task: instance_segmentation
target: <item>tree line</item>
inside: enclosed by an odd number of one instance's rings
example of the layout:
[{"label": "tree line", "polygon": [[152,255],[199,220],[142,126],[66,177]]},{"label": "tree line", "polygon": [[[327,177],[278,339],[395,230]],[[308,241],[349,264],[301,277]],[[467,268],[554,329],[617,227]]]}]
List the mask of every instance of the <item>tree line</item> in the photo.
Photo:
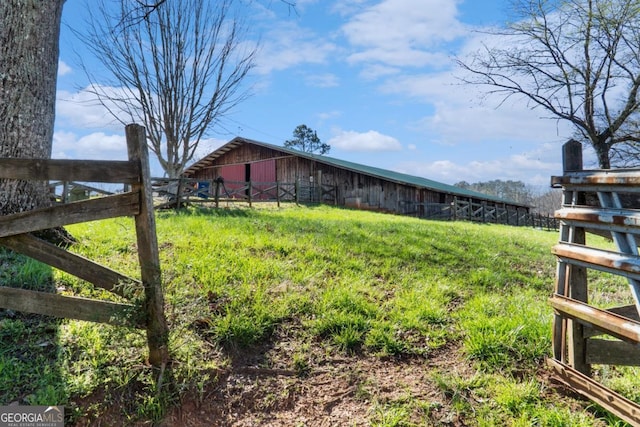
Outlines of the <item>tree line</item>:
[{"label": "tree line", "polygon": [[560,189],[554,189],[550,188],[542,190],[521,181],[506,180],[491,180],[491,181],[471,183],[464,181],[453,184],[457,187],[478,192],[520,204],[530,205],[533,213],[539,213],[543,215],[553,215],[554,212],[561,207],[562,193]]}]

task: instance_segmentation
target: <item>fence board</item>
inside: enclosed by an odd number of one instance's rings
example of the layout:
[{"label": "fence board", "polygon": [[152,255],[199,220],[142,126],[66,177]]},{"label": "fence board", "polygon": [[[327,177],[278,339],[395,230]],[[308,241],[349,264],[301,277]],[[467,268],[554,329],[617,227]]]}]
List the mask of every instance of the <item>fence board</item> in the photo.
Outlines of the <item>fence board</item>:
[{"label": "fence board", "polygon": [[606,227],[622,227],[623,230],[632,230],[637,227],[637,232],[640,232],[640,212],[636,210],[611,208],[582,207],[578,208],[573,208],[565,207],[555,212],[555,217],[562,220],[573,221],[583,223],[589,223],[589,226],[596,226],[600,225]]},{"label": "fence board", "polygon": [[581,191],[586,191],[585,187],[592,186],[624,186],[624,192],[633,191],[640,183],[640,169],[627,169],[594,170],[582,171],[567,171],[561,176],[553,176],[551,179],[552,186],[561,186],[568,188],[575,186],[580,186]]},{"label": "fence board", "polygon": [[124,297],[130,287],[141,289],[140,282],[80,256],[67,251],[47,242],[28,234],[0,238],[0,244],[8,248],[78,277],[102,288]]},{"label": "fence board", "polygon": [[140,196],[139,192],[129,192],[123,194],[92,199],[25,212],[0,217],[0,237],[20,234],[72,224],[121,216],[137,215],[139,211],[139,202]]},{"label": "fence board", "polygon": [[76,181],[132,184],[138,182],[140,173],[138,163],[127,161],[113,161],[50,159],[27,159],[1,158],[0,163],[0,178],[13,179],[48,181],[52,180],[67,181]]},{"label": "fence board", "polygon": [[0,307],[7,309],[73,319],[104,323],[121,326],[127,326],[139,328],[144,328],[144,323],[138,314],[139,308],[134,305],[95,300],[77,297],[64,296],[56,294],[4,287],[0,287]]},{"label": "fence board", "polygon": [[640,349],[637,345],[622,341],[616,341],[600,339],[589,339],[587,342],[587,363],[594,364],[602,364],[626,366],[640,366]]},{"label": "fence board", "polygon": [[[635,305],[626,305],[628,306],[616,307],[610,307],[606,309],[606,311],[635,321],[640,323],[640,317],[638,313],[637,309]],[[585,338],[600,336],[606,333],[602,331],[594,328],[585,327],[583,332]]]},{"label": "fence board", "polygon": [[629,305],[625,306],[609,308],[606,310],[617,315],[631,319],[637,322],[640,322],[640,318],[639,314],[635,305]]},{"label": "fence board", "polygon": [[630,233],[640,235],[640,212],[631,210],[581,207],[579,208],[563,208],[555,212],[555,218],[561,221],[568,226],[583,227],[589,232],[604,237],[608,239],[612,239],[612,232],[623,233]]},{"label": "fence board", "polygon": [[562,243],[555,245],[552,249],[552,253],[561,258],[561,261],[576,265],[627,277],[640,279],[640,256],[602,250],[566,243]]},{"label": "fence board", "polygon": [[640,343],[640,323],[628,318],[600,309],[594,307],[579,301],[558,295],[554,295],[550,300],[551,306],[563,315],[588,326],[599,329],[604,332],[617,338],[635,343]]},{"label": "fence board", "polygon": [[585,375],[565,364],[553,359],[547,359],[547,363],[554,371],[558,379],[582,395],[598,404],[630,424],[637,425],[640,418],[640,407],[632,401],[617,393],[607,388]]}]

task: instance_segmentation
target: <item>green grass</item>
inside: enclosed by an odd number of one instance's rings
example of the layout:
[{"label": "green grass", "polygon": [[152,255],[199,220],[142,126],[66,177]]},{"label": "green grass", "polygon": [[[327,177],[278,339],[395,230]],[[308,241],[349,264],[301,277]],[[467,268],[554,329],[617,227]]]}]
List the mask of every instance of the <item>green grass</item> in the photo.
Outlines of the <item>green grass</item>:
[{"label": "green grass", "polygon": [[[156,214],[173,362],[160,395],[155,393],[151,369],[145,363],[145,335],[140,331],[68,320],[59,321],[0,312],[0,403],[63,404],[71,407],[71,418],[96,416],[108,406],[118,406],[128,420],[160,420],[168,408],[186,394],[204,397],[207,385],[216,382],[216,372],[230,362],[226,354],[275,341],[282,330],[296,331],[290,366],[303,377],[313,369],[312,347],[320,345],[328,355],[428,358],[440,349],[458,349],[461,362],[472,373],[434,371],[431,379],[459,416],[471,425],[506,425],[577,426],[600,425],[605,416],[596,410],[584,413],[570,410],[577,404],[549,392],[536,375],[550,351],[552,312],[546,301],[553,288],[555,261],[549,250],[557,240],[557,233],[515,227],[431,221],[321,206],[274,209],[194,209]],[[132,221],[125,218],[70,226],[69,231],[80,241],[72,250],[133,277],[139,277]],[[6,285],[54,289],[87,297],[112,298],[78,279],[8,252],[2,252],[0,280]],[[425,421],[436,406],[423,398],[415,397],[393,402],[374,402],[369,423],[378,426],[415,425],[415,413],[423,414]],[[613,386],[639,400],[635,369],[624,374],[601,372]],[[105,401],[75,408],[71,403],[102,390]],[[601,279],[602,300],[615,299],[617,284]]]}]

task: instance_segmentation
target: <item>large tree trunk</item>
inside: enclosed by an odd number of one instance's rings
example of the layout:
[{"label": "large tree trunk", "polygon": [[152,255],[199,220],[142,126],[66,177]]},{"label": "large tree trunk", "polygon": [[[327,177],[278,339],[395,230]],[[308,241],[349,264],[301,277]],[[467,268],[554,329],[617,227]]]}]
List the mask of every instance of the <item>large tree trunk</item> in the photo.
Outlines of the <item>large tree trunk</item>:
[{"label": "large tree trunk", "polygon": [[[55,110],[56,85],[59,51],[59,37],[61,14],[64,0],[0,0],[0,157],[27,158],[51,158]],[[0,180],[0,215],[28,210],[48,205],[49,201],[47,182],[32,182]]]}]

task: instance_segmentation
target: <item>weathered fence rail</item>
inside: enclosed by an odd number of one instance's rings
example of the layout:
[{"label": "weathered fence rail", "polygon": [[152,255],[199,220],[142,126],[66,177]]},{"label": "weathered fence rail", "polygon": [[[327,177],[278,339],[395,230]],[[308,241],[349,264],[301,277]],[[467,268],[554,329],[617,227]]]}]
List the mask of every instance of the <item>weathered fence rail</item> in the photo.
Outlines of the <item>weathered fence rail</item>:
[{"label": "weathered fence rail", "polygon": [[[246,203],[250,206],[256,202],[275,202],[279,206],[281,202],[338,204],[337,187],[333,185],[293,182],[281,182],[227,181],[220,179],[208,180],[185,178],[176,179],[160,178],[151,178],[157,208],[177,207],[186,204],[214,204],[216,208],[222,203]],[[509,208],[497,206],[488,203],[476,202],[455,198],[452,203],[429,203],[401,202],[398,211],[407,215],[436,220],[460,220],[531,227],[548,230],[559,230],[559,220],[550,214],[531,213],[526,208]],[[94,195],[108,195],[114,192],[83,183],[65,182],[50,183],[52,189],[62,186],[63,192],[55,196],[58,202],[64,203],[75,199],[88,198]]]},{"label": "weathered fence rail", "polygon": [[[282,202],[311,203],[326,203],[337,204],[337,187],[332,185],[321,185],[305,183],[225,181],[220,179],[212,180],[202,180],[186,178],[177,179],[153,178],[152,181],[155,195],[165,200],[155,207],[178,207],[178,193],[180,205],[186,203],[200,204],[213,203],[218,208],[220,203],[248,203],[250,207],[255,202],[276,202],[278,206]],[[401,210],[407,214],[427,219],[448,220],[465,220],[469,221],[531,227],[548,230],[559,230],[559,220],[548,214],[531,213],[526,209],[509,209],[485,203],[477,203],[455,198],[454,202],[445,204],[404,202]]]},{"label": "weathered fence rail", "polygon": [[[548,363],[559,379],[578,392],[633,425],[640,425],[640,405],[613,391],[591,378],[592,364],[640,366],[640,257],[638,253],[638,240],[640,233],[640,205],[637,201],[640,194],[640,170],[627,169],[586,171],[582,169],[582,145],[572,140],[563,147],[564,176],[552,178],[552,185],[563,188],[563,206],[555,213],[560,223],[560,239],[553,251],[557,258],[555,291],[549,302],[555,311],[553,330],[553,357],[548,359]],[[589,304],[588,269],[625,277],[634,304],[620,307],[597,307]],[[613,240],[616,249],[597,247],[586,240],[588,233],[603,235]]]},{"label": "weathered fence rail", "polygon": [[293,183],[279,182],[226,181],[221,179],[203,180],[184,178],[176,179],[152,178],[154,193],[158,196],[166,199],[166,203],[162,203],[159,207],[168,206],[174,206],[185,203],[213,203],[218,207],[221,202],[244,202],[250,205],[255,202],[274,202],[278,204],[282,202],[311,203],[315,202],[336,203],[336,187],[327,185],[313,185],[297,182]]},{"label": "weathered fence rail", "polygon": [[[95,195],[112,195],[117,192],[92,186],[86,183],[81,183],[70,181],[55,181],[49,183],[49,189],[52,200],[56,203],[65,203],[87,199]],[[61,191],[57,191],[57,187],[61,187]]]},{"label": "weathered fence rail", "polygon": [[420,218],[442,220],[463,220],[477,222],[503,224],[517,226],[524,226],[538,228],[548,230],[559,230],[559,220],[552,215],[548,214],[532,213],[524,209],[509,209],[495,206],[484,203],[480,203],[470,202],[466,200],[455,199],[452,203],[440,204],[442,203],[412,203],[406,208],[411,214]]},{"label": "weathered fence rail", "polygon": [[[129,184],[130,192],[49,207],[0,217],[0,245],[23,254],[87,281],[96,286],[124,297],[129,296],[123,290],[136,290],[145,297],[143,307],[127,303],[118,303],[0,286],[0,304],[1,308],[75,319],[129,326],[146,329],[149,352],[149,362],[156,367],[163,367],[168,361],[168,329],[164,314],[164,302],[150,178],[148,155],[144,126],[128,125],[126,131],[129,161],[100,161],[0,158],[0,178],[9,179],[72,182],[78,181]],[[133,216],[135,220],[141,280],[136,280],[33,236],[32,232],[78,223],[121,216]]]}]

